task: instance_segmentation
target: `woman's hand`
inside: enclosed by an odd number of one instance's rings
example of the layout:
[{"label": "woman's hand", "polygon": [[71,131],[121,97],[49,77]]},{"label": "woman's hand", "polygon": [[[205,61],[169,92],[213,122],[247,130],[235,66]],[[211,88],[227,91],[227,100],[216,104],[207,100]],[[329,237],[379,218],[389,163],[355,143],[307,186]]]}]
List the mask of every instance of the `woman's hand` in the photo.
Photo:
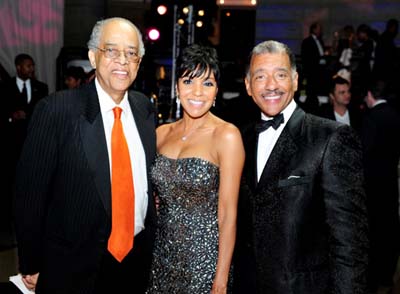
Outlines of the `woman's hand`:
[{"label": "woman's hand", "polygon": [[227,286],[226,282],[221,283],[216,280],[215,279],[211,290],[211,294],[226,294],[227,292]]}]

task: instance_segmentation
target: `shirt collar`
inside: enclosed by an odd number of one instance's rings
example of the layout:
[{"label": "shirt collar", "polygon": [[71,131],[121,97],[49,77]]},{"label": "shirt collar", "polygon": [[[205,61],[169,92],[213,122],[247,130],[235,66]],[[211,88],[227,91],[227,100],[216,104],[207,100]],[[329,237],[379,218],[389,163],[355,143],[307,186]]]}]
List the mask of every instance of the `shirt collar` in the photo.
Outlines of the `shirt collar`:
[{"label": "shirt collar", "polygon": [[118,106],[118,107],[122,108],[122,115],[125,115],[130,107],[129,104],[127,91],[125,91],[124,96],[120,103],[121,104],[116,104],[109,94],[105,92],[96,78],[95,80],[95,84],[99,99],[100,107],[102,113],[106,113],[110,111],[114,108]]},{"label": "shirt collar", "polygon": [[16,82],[19,87],[22,88],[24,83],[25,83],[27,87],[30,86],[30,79],[28,79],[25,81],[20,78],[17,75],[16,80]]},{"label": "shirt collar", "polygon": [[[286,106],[286,108],[281,111],[283,113],[284,117],[284,125],[289,120],[295,109],[297,105],[293,98],[290,103]],[[261,119],[265,120],[269,120],[273,118],[268,116],[263,113],[261,113]]]},{"label": "shirt collar", "polygon": [[371,108],[372,108],[378,105],[383,103],[387,103],[387,101],[382,99],[377,100],[374,104],[373,104]]}]

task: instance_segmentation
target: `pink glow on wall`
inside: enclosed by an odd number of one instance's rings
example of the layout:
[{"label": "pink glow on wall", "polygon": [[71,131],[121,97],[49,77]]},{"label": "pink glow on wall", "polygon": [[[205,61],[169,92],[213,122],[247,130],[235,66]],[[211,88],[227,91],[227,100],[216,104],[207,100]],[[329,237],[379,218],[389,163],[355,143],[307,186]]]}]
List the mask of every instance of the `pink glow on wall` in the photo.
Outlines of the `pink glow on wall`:
[{"label": "pink glow on wall", "polygon": [[6,2],[0,8],[0,37],[2,40],[0,47],[6,47],[19,46],[27,42],[32,44],[49,45],[55,43],[61,37],[58,26],[62,26],[63,18],[63,7],[62,9],[63,0],[57,0],[56,2],[49,0],[34,1],[28,0],[20,0],[17,7],[17,11],[10,6],[10,3]]}]

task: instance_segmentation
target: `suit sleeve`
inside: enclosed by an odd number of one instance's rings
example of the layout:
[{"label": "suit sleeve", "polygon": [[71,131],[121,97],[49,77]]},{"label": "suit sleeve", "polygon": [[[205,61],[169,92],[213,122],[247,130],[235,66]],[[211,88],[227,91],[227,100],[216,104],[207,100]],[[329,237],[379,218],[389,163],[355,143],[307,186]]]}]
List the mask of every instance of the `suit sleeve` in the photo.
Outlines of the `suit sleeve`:
[{"label": "suit sleeve", "polygon": [[57,162],[56,158],[57,154],[56,149],[57,142],[55,124],[52,113],[49,108],[48,99],[43,99],[37,105],[30,123],[27,136],[25,142],[17,167],[15,189],[15,221],[18,246],[19,264],[19,271],[24,274],[32,274],[40,271],[40,261],[43,260],[42,254],[43,248],[42,239],[44,235],[44,221],[48,199],[48,192],[51,187],[52,174],[56,167]]},{"label": "suit sleeve", "polygon": [[331,258],[330,265],[332,281],[331,293],[346,293],[350,294],[367,293],[366,286],[366,275],[368,260],[368,225],[363,173],[361,144],[359,138],[353,130],[347,126],[342,126],[332,135],[328,142],[322,169],[322,186],[324,193],[327,221],[330,233],[330,254]]}]

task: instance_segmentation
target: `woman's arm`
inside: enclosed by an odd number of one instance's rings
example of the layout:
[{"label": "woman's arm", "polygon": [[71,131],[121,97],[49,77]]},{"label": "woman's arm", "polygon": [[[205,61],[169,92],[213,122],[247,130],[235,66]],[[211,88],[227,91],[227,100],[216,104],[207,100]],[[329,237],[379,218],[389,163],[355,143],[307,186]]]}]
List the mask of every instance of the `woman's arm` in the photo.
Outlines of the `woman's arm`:
[{"label": "woman's arm", "polygon": [[218,205],[219,244],[217,266],[216,273],[212,289],[212,294],[222,293],[226,293],[229,273],[234,247],[236,236],[236,226],[237,208],[240,180],[245,158],[244,148],[239,130],[231,124],[223,125],[223,129],[216,132],[217,143],[216,143],[220,172],[219,198]]}]

